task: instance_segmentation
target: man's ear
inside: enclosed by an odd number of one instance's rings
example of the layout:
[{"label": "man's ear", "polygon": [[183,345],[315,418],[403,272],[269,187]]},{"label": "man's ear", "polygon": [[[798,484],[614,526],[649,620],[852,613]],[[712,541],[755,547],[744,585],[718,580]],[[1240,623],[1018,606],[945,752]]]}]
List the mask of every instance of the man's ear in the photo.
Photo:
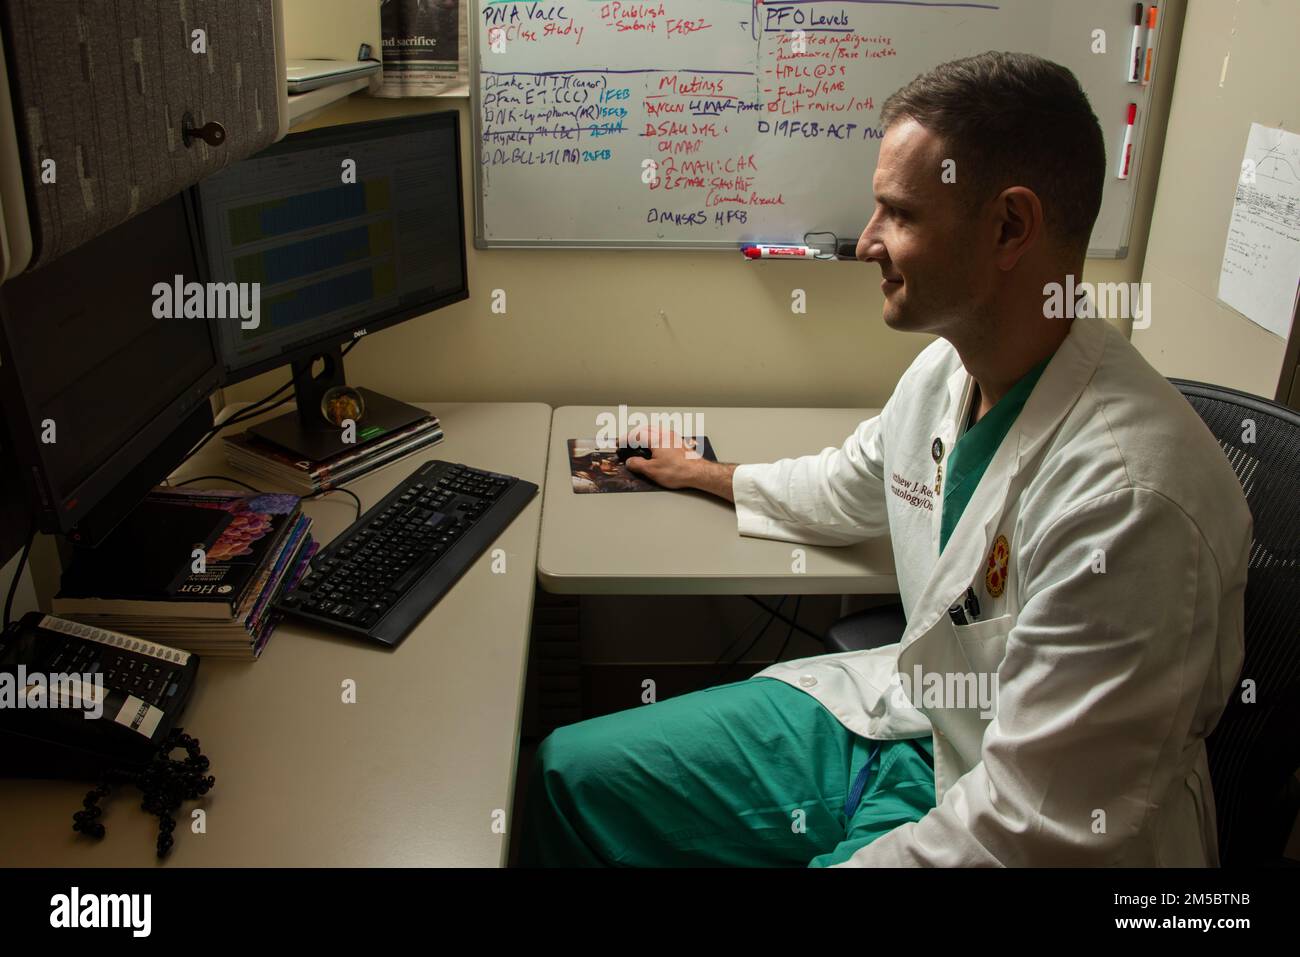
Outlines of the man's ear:
[{"label": "man's ear", "polygon": [[994,201],[995,224],[997,232],[994,256],[999,268],[1007,272],[1013,269],[1030,249],[1040,241],[1044,231],[1044,218],[1042,204],[1035,192],[1027,187],[1012,187],[1003,191]]}]

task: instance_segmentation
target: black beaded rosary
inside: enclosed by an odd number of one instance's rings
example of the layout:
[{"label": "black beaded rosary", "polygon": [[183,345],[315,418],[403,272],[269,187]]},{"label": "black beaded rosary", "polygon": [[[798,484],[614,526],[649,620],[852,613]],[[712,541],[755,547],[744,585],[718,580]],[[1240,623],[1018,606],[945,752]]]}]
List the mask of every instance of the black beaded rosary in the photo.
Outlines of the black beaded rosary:
[{"label": "black beaded rosary", "polygon": [[[174,844],[172,833],[177,825],[173,816],[184,800],[195,800],[204,795],[213,787],[216,778],[205,774],[209,767],[209,759],[200,752],[200,741],[183,733],[183,729],[174,727],[146,767],[137,771],[113,769],[106,772],[100,784],[88,792],[83,800],[83,809],[74,814],[73,830],[97,839],[105,836],[105,826],[98,820],[104,813],[98,802],[110,793],[113,785],[135,784],[143,794],[142,809],[159,817],[159,833],[157,841],[157,857],[164,858]],[[176,748],[182,748],[188,753],[184,760],[172,759],[171,754]]]}]

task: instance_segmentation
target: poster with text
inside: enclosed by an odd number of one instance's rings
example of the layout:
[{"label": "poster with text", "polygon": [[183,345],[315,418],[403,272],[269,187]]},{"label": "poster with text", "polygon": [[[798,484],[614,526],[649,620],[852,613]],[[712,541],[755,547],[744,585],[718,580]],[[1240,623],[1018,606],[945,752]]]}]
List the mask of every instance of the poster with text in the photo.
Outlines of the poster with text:
[{"label": "poster with text", "polygon": [[462,0],[381,0],[381,21],[383,56],[383,79],[379,96],[394,97],[430,96],[444,94],[468,93],[468,32],[465,20],[467,3]]}]

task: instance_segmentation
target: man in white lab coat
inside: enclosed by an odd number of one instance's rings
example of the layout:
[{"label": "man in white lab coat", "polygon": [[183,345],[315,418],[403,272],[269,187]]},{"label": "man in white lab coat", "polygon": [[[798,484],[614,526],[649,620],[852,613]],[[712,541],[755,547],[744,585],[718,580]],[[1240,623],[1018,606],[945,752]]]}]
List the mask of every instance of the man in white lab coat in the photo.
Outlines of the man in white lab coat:
[{"label": "man in white lab coat", "polygon": [[1252,522],[1240,487],[1220,448],[1187,402],[1106,321],[1051,317],[1050,299],[1080,277],[1106,174],[1103,135],[1082,91],[1069,71],[1031,56],[987,54],[938,67],[891,97],[881,115],[886,131],[873,184],[877,204],[858,245],[858,259],[880,266],[888,326],[939,336],[915,361],[878,417],[861,425],[840,448],[766,465],[724,465],[686,457],[669,435],[653,436],[654,456],[630,467],[670,488],[701,488],[735,502],[740,534],[835,546],[889,534],[908,625],[900,643],[875,650],[778,663],[755,678],[557,730],[542,746],[521,850],[524,863],[918,865],[1216,865],[1215,813],[1204,744],[1234,689],[1243,654],[1243,599]]}]

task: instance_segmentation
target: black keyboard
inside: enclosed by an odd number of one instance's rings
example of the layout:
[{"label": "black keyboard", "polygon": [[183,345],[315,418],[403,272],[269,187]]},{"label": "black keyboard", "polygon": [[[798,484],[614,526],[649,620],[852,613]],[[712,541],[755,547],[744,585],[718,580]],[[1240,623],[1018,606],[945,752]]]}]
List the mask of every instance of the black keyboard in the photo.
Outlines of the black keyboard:
[{"label": "black keyboard", "polygon": [[274,605],[288,614],[395,647],[514,520],[538,491],[537,486],[517,478],[436,460],[425,463],[312,558],[309,570],[297,587],[281,596]]}]

